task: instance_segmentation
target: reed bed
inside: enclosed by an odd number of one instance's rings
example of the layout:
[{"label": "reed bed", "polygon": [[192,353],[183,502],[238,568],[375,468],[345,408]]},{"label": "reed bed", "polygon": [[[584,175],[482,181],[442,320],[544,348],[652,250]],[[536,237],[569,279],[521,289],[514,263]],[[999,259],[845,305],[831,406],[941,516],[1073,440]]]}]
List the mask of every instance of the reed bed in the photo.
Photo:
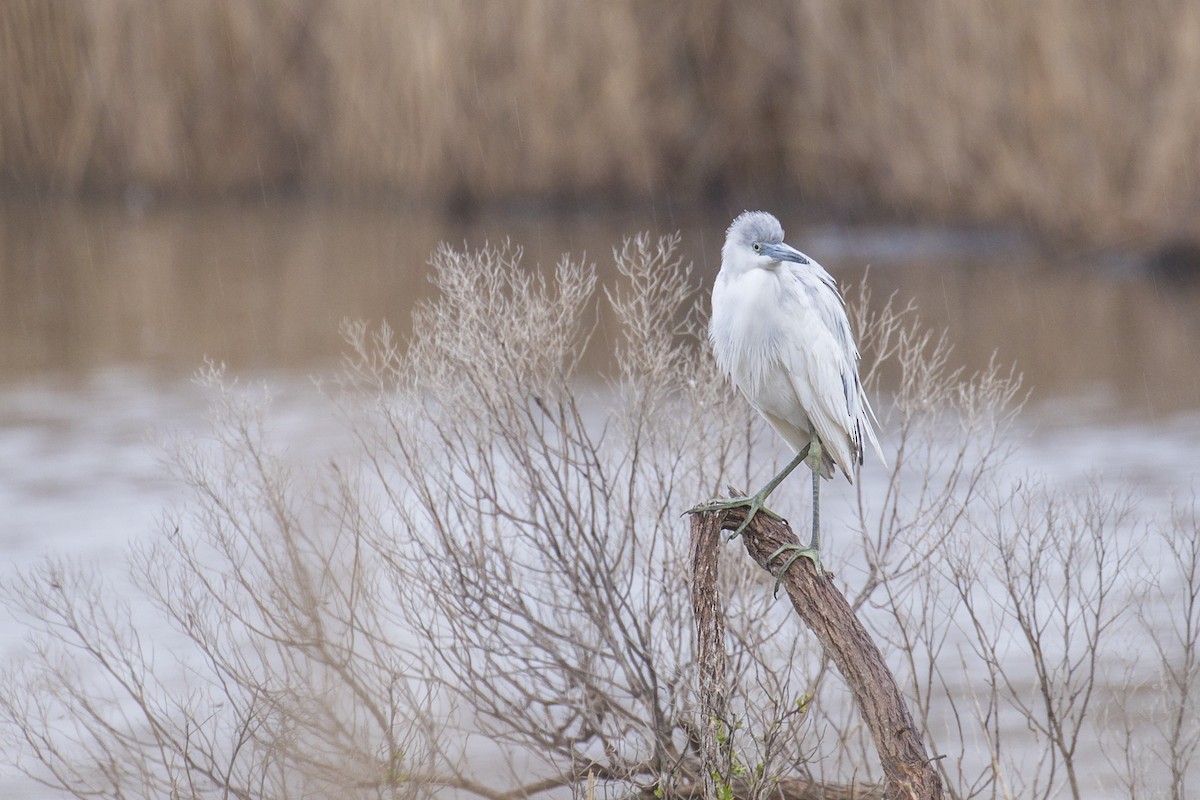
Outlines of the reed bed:
[{"label": "reed bed", "polygon": [[891,5],[859,0],[775,0],[746,7],[730,0],[655,3],[617,0],[599,5],[536,0],[481,4],[467,0],[327,0],[323,2],[214,0],[12,0],[0,5],[0,62],[6,90],[0,108],[0,175],[8,186],[74,194],[139,186],[164,194],[194,195],[296,190],[342,195],[388,194],[434,203],[586,200],[669,194],[679,204],[774,193],[835,215],[1028,226],[1052,234],[1095,240],[1178,232],[1200,212],[1200,6],[1185,0],[994,0],[965,4],[933,0]]}]

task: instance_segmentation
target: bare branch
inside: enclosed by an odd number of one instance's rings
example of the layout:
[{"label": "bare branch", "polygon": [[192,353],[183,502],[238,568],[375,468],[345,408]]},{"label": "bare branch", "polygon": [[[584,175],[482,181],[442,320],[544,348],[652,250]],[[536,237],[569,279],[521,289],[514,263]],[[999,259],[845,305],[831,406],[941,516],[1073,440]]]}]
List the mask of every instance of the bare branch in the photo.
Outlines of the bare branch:
[{"label": "bare branch", "polygon": [[[902,693],[874,642],[828,574],[819,577],[812,562],[802,558],[779,579],[794,608],[841,672],[871,733],[886,777],[885,798],[943,798],[942,779],[933,767]],[[757,514],[741,537],[748,553],[767,573],[786,562],[786,556],[772,559],[782,546],[800,544],[788,523]],[[692,540],[712,539],[723,528],[735,530],[744,518],[744,509],[692,514]]]}]

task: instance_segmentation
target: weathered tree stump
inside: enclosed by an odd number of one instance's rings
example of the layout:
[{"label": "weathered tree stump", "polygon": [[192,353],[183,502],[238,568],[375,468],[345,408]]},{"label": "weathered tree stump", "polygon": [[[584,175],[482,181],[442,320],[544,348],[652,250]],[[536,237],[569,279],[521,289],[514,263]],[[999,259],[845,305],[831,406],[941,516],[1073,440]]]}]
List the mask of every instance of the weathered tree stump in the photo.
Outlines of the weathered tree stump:
[{"label": "weathered tree stump", "polygon": [[[881,653],[829,575],[819,575],[810,559],[797,559],[780,582],[800,618],[816,637],[844,678],[873,737],[885,778],[882,795],[885,800],[940,800],[945,796],[941,779],[930,758],[900,690]],[[721,750],[717,728],[724,716],[726,689],[723,610],[717,591],[717,557],[725,529],[735,529],[745,517],[742,509],[694,513],[691,517],[692,594],[700,654],[700,696],[703,719],[701,742],[705,760],[705,798],[715,798],[714,775],[728,775],[728,754]],[[788,524],[757,514],[740,538],[750,556],[773,576],[792,554],[786,551],[772,562],[769,557],[783,545],[800,543]],[[870,797],[869,791],[847,787],[826,787],[837,792],[829,797]]]}]

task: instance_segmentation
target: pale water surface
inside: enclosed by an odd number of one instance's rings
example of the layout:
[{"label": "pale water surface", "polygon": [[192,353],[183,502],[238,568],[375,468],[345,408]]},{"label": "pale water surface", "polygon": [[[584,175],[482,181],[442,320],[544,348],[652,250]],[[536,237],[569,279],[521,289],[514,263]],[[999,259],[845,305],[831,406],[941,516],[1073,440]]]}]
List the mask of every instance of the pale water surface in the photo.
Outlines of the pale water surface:
[{"label": "pale water surface", "polygon": [[[339,429],[307,377],[333,369],[342,346],[337,326],[345,317],[387,321],[406,332],[413,304],[429,294],[427,258],[439,241],[475,246],[508,237],[525,247],[528,265],[552,265],[565,251],[596,262],[603,279],[611,274],[611,248],[630,233],[682,231],[684,254],[706,284],[715,276],[727,216],[678,220],[667,210],[644,209],[623,215],[553,219],[517,214],[465,224],[414,215],[410,210],[274,204],[142,211],[106,207],[8,206],[0,216],[0,550],[4,573],[17,573],[45,554],[63,554],[119,570],[128,540],[155,535],[162,511],[181,497],[181,489],[164,476],[155,439],[172,430],[202,431],[207,397],[190,377],[206,357],[225,362],[242,380],[265,381],[275,394],[279,429],[297,458],[318,458],[340,445]],[[851,230],[799,224],[782,215],[790,241],[822,262],[845,284],[868,274],[876,303],[891,294],[915,302],[928,322],[946,328],[965,369],[980,369],[993,355],[1024,370],[1032,396],[1019,428],[1028,438],[1023,459],[1058,483],[1084,482],[1097,473],[1134,492],[1146,513],[1161,513],[1174,495],[1194,489],[1200,446],[1200,296],[1141,277],[1132,259],[1111,258],[1089,270],[1076,263],[1049,264],[1016,238],[932,231]],[[22,624],[0,618],[0,655],[9,659],[21,652]],[[0,795],[29,796],[30,786],[0,768]]]}]

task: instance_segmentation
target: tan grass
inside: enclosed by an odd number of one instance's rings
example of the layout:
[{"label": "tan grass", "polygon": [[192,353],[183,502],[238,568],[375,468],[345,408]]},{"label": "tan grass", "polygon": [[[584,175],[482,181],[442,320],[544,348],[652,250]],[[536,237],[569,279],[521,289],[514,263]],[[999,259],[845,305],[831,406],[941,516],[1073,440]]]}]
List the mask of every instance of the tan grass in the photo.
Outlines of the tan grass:
[{"label": "tan grass", "polygon": [[670,192],[677,202],[702,201],[712,190],[782,194],[837,214],[1028,225],[1088,239],[1164,233],[1190,224],[1200,207],[1200,8],[1186,0],[996,0],[966,4],[929,0],[893,5],[857,0],[778,0],[747,7],[729,0],[659,3],[616,0],[599,5],[537,0],[501,3],[401,0],[266,1],[108,0],[13,0],[0,5],[0,61],[6,80],[0,108],[0,175],[16,186],[46,186],[70,192],[141,184],[169,193],[248,192],[296,187],[350,194],[384,192],[438,203],[454,197],[497,203],[516,197],[615,197]]}]

